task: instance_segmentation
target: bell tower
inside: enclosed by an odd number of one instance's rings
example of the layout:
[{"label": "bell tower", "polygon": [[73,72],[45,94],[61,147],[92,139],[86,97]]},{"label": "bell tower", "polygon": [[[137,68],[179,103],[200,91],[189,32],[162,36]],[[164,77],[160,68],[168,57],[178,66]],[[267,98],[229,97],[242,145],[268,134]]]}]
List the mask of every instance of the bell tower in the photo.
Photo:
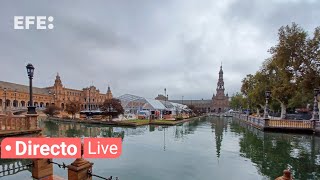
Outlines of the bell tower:
[{"label": "bell tower", "polygon": [[53,89],[54,100],[55,102],[59,102],[63,100],[63,85],[59,75],[59,73],[57,73]]},{"label": "bell tower", "polygon": [[219,78],[217,83],[217,87],[216,91],[217,91],[216,95],[219,96],[225,96],[224,92],[225,90],[224,85],[223,74],[222,65],[221,63],[219,74]]},{"label": "bell tower", "polygon": [[57,73],[54,85],[56,87],[63,87],[62,82],[60,78],[59,73]]},{"label": "bell tower", "polygon": [[108,87],[106,95],[106,99],[112,99],[113,97],[109,84]]},{"label": "bell tower", "polygon": [[221,64],[219,74],[218,83],[217,81],[216,95],[213,94],[212,101],[212,111],[215,113],[221,113],[226,111],[229,107],[229,100],[228,95],[225,95],[225,91],[224,82],[223,76],[222,63]]}]

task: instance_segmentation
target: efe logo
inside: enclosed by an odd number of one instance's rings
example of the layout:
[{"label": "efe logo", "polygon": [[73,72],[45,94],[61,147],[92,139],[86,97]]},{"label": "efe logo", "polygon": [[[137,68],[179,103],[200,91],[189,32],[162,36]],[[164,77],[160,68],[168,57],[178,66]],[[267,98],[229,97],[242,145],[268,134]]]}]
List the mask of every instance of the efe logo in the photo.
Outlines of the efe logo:
[{"label": "efe logo", "polygon": [[[52,23],[54,19],[52,16],[14,16],[14,29],[20,30],[25,29],[30,29],[30,26],[34,26],[35,28],[39,30],[52,29],[54,28],[54,25]],[[49,25],[48,23],[49,21]]]}]

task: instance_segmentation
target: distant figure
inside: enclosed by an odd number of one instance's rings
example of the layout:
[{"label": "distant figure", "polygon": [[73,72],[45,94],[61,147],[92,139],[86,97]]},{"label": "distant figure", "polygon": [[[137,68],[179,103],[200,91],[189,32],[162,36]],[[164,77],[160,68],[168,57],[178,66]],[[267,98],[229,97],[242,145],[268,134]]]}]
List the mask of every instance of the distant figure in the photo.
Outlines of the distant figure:
[{"label": "distant figure", "polygon": [[291,177],[291,172],[288,170],[284,170],[283,172],[283,176],[281,176],[275,179],[276,180],[293,180],[292,175]]}]

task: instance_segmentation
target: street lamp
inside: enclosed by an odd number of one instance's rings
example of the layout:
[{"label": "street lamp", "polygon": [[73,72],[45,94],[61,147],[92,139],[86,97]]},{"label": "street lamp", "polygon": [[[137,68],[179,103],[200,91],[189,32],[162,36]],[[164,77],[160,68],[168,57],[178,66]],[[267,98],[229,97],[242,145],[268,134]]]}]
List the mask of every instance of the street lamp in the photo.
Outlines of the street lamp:
[{"label": "street lamp", "polygon": [[247,116],[249,116],[249,111],[250,107],[249,102],[249,98],[247,96]]},{"label": "street lamp", "polygon": [[52,102],[51,91],[49,90],[50,103],[51,106]]},{"label": "street lamp", "polygon": [[91,101],[90,103],[91,99],[90,100],[91,92],[91,86],[89,89],[89,100],[88,98],[89,104],[89,111],[91,111]]},{"label": "street lamp", "polygon": [[15,97],[14,105],[15,109],[17,106],[17,102],[16,97],[17,93],[17,89],[16,88],[14,93]]},{"label": "street lamp", "polygon": [[264,111],[264,119],[268,119],[268,101],[270,97],[271,93],[271,91],[265,91],[265,97],[266,101]]},{"label": "street lamp", "polygon": [[5,112],[7,108],[7,97],[6,99],[7,92],[7,88],[4,88],[5,102]]},{"label": "street lamp", "polygon": [[318,105],[317,97],[319,93],[319,89],[317,88],[315,88],[314,91],[314,103],[313,110],[312,119],[310,120],[315,120],[313,121],[319,120],[319,115],[318,110],[319,112]]},{"label": "street lamp", "polygon": [[32,64],[29,63],[26,67],[28,76],[29,78],[29,89],[30,103],[28,107],[28,111],[27,114],[37,114],[35,108],[33,104],[33,98],[32,85],[32,81],[34,73],[34,69],[35,69]]}]

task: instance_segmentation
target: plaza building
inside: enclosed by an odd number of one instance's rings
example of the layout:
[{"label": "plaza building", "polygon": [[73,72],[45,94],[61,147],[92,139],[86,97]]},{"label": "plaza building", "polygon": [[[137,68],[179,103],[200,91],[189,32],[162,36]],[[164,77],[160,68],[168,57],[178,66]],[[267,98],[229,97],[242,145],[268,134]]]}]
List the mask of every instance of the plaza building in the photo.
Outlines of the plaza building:
[{"label": "plaza building", "polygon": [[223,73],[222,64],[220,67],[218,82],[217,83],[216,94],[213,93],[212,99],[189,100],[183,100],[185,99],[177,100],[172,100],[168,99],[163,95],[159,94],[155,99],[162,100],[166,99],[168,101],[176,103],[180,103],[189,106],[194,106],[199,112],[206,113],[212,112],[215,113],[219,113],[227,111],[229,108],[229,98],[228,94],[229,93],[225,94],[224,80],[223,77]]},{"label": "plaza building", "polygon": [[[91,110],[98,109],[101,104],[107,99],[113,98],[113,96],[109,85],[106,93],[101,93],[99,89],[94,86],[87,87],[82,89],[82,90],[67,88],[63,86],[60,76],[57,74],[54,85],[49,87],[41,88],[37,87],[33,87],[33,98],[34,104],[38,109],[42,109],[51,104],[53,104],[59,107],[63,110],[65,109],[67,103],[73,101],[79,102],[81,105],[81,109],[84,110],[86,109]],[[8,82],[0,81],[0,110],[26,109],[29,104],[29,86]]]}]

